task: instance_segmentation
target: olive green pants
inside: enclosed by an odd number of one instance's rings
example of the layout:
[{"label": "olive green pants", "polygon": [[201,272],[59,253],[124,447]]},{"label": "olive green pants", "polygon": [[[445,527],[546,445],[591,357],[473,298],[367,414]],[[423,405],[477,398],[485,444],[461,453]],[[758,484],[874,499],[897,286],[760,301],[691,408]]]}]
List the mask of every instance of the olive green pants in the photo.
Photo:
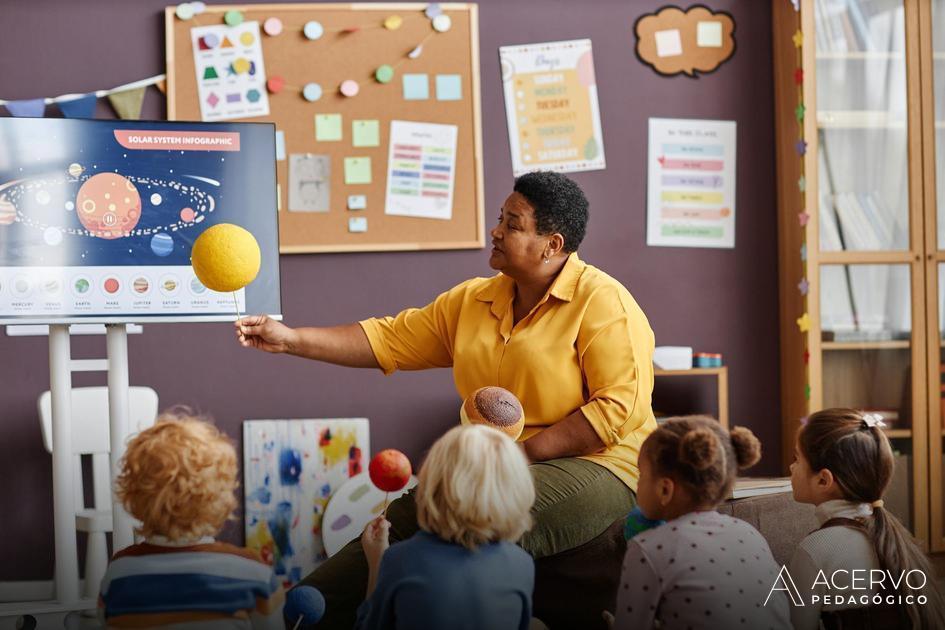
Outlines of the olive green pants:
[{"label": "olive green pants", "polygon": [[[537,492],[532,511],[534,526],[518,543],[536,559],[562,552],[580,546],[601,534],[616,520],[631,510],[635,503],[635,496],[629,488],[607,469],[588,461],[576,458],[564,458],[529,465]],[[357,608],[364,599],[368,570],[360,539],[352,541],[300,582],[318,588],[326,599],[326,614],[318,625],[319,629],[349,630],[354,626]],[[413,491],[390,503],[386,516],[390,523],[390,543],[408,539],[419,530]]]}]

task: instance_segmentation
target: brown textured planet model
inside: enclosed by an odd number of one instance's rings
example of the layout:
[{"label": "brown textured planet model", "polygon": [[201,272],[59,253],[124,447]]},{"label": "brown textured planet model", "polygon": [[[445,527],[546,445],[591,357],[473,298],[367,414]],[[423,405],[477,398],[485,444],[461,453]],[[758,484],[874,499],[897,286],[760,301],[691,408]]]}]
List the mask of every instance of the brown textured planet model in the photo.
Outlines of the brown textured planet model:
[{"label": "brown textured planet model", "polygon": [[524,428],[524,413],[522,405],[515,395],[504,388],[493,386],[476,389],[464,402],[461,408],[460,416],[463,424],[484,424],[500,430],[508,435],[513,439],[518,439]]}]

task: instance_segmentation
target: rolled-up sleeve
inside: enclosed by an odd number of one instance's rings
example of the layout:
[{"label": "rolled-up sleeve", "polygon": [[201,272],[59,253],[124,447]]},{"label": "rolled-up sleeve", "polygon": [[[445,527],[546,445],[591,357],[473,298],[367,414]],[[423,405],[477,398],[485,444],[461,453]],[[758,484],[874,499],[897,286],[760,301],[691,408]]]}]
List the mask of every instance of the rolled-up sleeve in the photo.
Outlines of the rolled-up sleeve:
[{"label": "rolled-up sleeve", "polygon": [[612,447],[620,443],[633,431],[641,427],[649,416],[652,391],[652,333],[647,326],[636,330],[629,309],[614,289],[602,289],[589,302],[577,341],[580,363],[588,393],[588,402],[580,409],[606,447]]},{"label": "rolled-up sleeve", "polygon": [[379,365],[386,375],[398,370],[419,370],[440,367],[452,367],[456,323],[459,315],[466,282],[440,295],[433,302],[422,308],[409,308],[392,317],[372,318],[359,322],[366,335]]}]

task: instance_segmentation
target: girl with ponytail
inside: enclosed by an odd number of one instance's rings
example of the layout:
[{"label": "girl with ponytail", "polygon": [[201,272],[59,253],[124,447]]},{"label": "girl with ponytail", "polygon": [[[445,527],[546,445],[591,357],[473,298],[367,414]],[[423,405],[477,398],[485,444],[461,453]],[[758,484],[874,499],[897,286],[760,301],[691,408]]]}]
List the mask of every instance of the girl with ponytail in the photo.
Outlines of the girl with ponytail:
[{"label": "girl with ponytail", "polygon": [[835,408],[813,413],[797,435],[794,462],[791,466],[794,500],[815,505],[815,513],[821,526],[802,541],[792,559],[788,569],[806,605],[792,607],[792,620],[796,629],[819,628],[880,628],[890,627],[933,629],[945,628],[945,606],[929,561],[898,519],[885,509],[882,498],[893,474],[894,457],[880,417],[851,409]]},{"label": "girl with ponytail", "polygon": [[670,419],[658,427],[643,443],[639,457],[638,505],[646,519],[667,521],[651,529],[638,533],[629,539],[613,627],[621,629],[664,628],[790,628],[790,617],[784,592],[769,593],[779,571],[765,539],[746,522],[717,512],[716,507],[730,497],[738,470],[753,466],[760,458],[760,443],[750,430],[738,427],[729,432],[711,417],[694,416]]}]

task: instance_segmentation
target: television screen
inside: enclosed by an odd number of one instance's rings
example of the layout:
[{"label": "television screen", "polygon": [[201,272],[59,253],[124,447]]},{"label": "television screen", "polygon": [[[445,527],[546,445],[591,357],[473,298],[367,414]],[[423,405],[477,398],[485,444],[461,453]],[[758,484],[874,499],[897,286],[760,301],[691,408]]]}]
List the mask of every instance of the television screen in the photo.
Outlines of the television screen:
[{"label": "television screen", "polygon": [[[256,123],[202,123],[59,119],[0,118],[0,323],[102,323],[234,320],[237,311],[281,316],[274,134],[273,125]],[[208,227],[223,223],[237,224],[255,235],[263,258],[258,277],[244,289],[226,295],[209,290],[196,277],[189,261],[194,240]]]}]

